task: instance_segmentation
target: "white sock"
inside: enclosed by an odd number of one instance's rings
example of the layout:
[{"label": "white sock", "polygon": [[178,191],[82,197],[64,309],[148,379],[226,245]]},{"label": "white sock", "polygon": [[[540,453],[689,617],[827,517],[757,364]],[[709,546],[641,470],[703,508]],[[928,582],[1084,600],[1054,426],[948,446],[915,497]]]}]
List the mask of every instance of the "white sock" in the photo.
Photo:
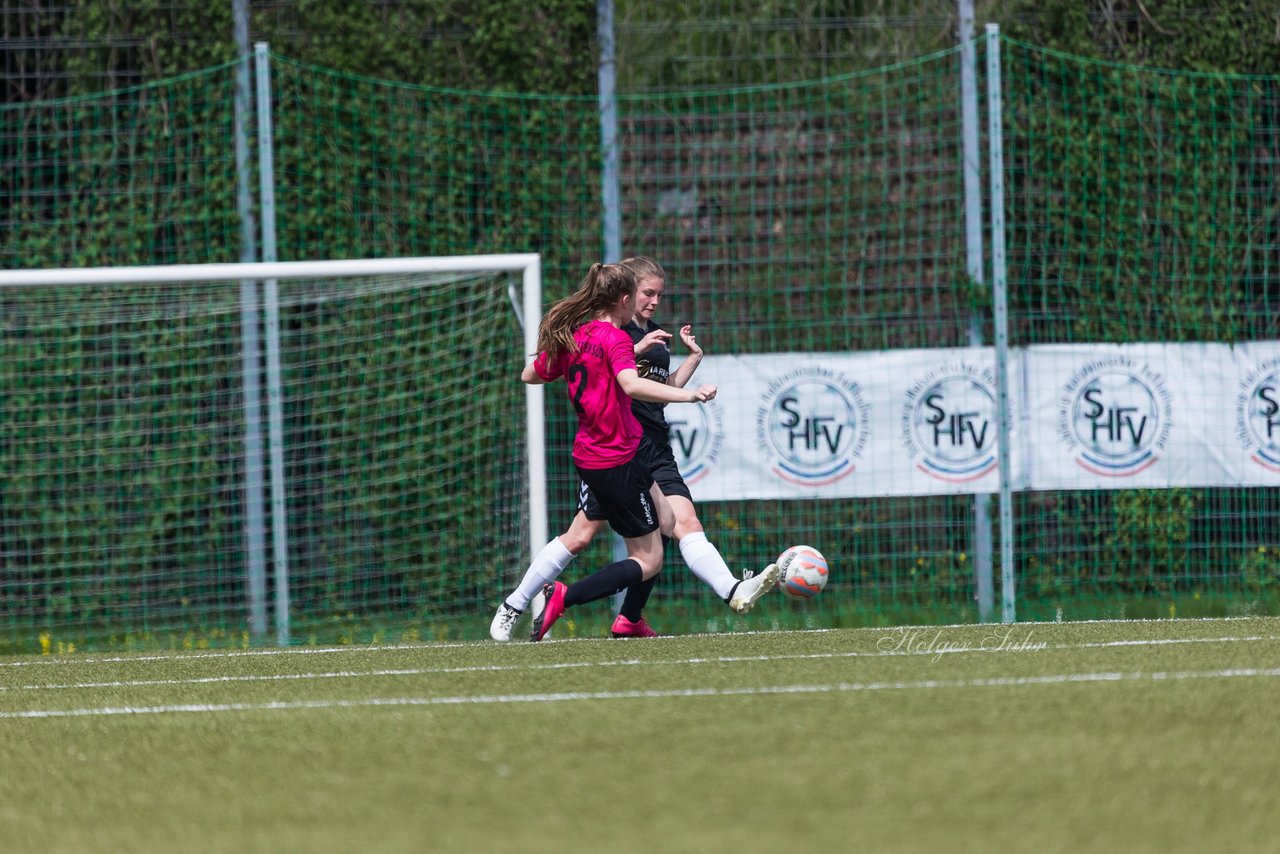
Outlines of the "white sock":
[{"label": "white sock", "polygon": [[679,546],[683,559],[693,573],[712,588],[721,599],[726,599],[739,579],[735,578],[715,546],[709,542],[704,532],[690,533],[679,541]]},{"label": "white sock", "polygon": [[526,609],[534,596],[542,590],[543,585],[556,579],[576,555],[567,550],[557,536],[544,546],[534,558],[516,589],[506,598],[506,604],[522,612]]}]

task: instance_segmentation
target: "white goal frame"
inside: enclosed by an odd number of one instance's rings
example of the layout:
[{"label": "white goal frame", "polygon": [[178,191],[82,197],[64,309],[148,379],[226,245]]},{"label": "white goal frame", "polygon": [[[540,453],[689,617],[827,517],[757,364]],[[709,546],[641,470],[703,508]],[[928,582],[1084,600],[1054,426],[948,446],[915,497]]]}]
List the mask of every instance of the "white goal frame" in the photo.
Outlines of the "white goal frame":
[{"label": "white goal frame", "polygon": [[[249,623],[251,635],[260,637],[266,633],[266,561],[263,446],[260,430],[260,371],[265,353],[269,442],[273,564],[275,571],[277,644],[289,644],[288,555],[283,454],[283,397],[280,368],[278,281],[284,279],[357,277],[387,275],[502,272],[521,275],[523,292],[517,295],[513,282],[508,294],[523,329],[524,353],[537,353],[537,331],[542,314],[541,256],[536,253],[289,262],[260,262],[22,270],[0,271],[0,287],[49,287],[79,285],[240,282],[246,420],[245,453],[246,546]],[[530,560],[548,540],[545,402],[543,385],[525,385]],[[265,331],[265,341],[258,342],[259,323]]]}]

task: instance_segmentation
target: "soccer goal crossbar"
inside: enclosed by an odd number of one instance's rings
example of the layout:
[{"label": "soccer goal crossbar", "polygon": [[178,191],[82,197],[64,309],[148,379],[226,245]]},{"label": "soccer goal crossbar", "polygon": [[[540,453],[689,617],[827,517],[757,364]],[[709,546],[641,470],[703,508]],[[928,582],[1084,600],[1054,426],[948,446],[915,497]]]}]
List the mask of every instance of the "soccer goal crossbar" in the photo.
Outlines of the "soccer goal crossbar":
[{"label": "soccer goal crossbar", "polygon": [[[199,583],[180,577],[172,551],[197,552],[219,525],[243,543],[244,599],[250,635],[261,639],[268,632],[268,572],[272,568],[276,641],[290,643],[290,496],[323,494],[327,507],[308,511],[324,545],[299,545],[312,566],[328,566],[355,552],[351,543],[368,543],[362,566],[380,562],[403,568],[429,542],[452,537],[443,505],[526,532],[531,554],[548,540],[543,388],[524,386],[525,423],[509,425],[519,406],[517,346],[522,354],[535,353],[542,292],[540,255],[519,254],[0,271],[0,292],[11,351],[36,353],[22,390],[33,416],[11,430],[9,454],[28,505],[9,509],[36,521],[65,500],[85,534],[59,537],[57,524],[32,536],[22,563],[37,587],[46,578],[97,578],[96,609],[117,608],[140,588],[164,586],[164,596],[188,603]],[[510,462],[497,478],[521,487],[464,496],[460,472],[468,455],[497,456],[495,444],[520,445],[500,450]],[[368,517],[398,516],[394,534],[367,523],[355,535],[331,535],[351,513],[333,507],[342,493]],[[203,466],[217,469],[207,483],[241,482],[242,494],[233,500],[216,497],[217,484],[193,499],[167,493],[207,489],[173,482]],[[92,566],[105,553],[105,564],[163,566],[144,582],[132,577],[119,594],[100,594],[112,571]],[[297,471],[335,476],[296,487],[286,482],[286,442],[323,444],[323,452],[295,451]],[[95,511],[129,520],[120,531],[90,532]],[[129,477],[161,457],[170,468],[140,487]],[[49,449],[44,430],[74,433],[74,452]],[[296,411],[308,407],[323,425],[299,430]],[[56,596],[89,598],[69,580]],[[183,532],[136,543],[166,525]],[[510,540],[493,536],[493,554],[512,549]],[[427,581],[401,581],[425,598]],[[213,452],[199,444],[211,435],[222,441]],[[222,581],[212,599],[241,584]],[[150,514],[143,500],[171,508]],[[227,509],[242,512],[243,519],[226,523]],[[130,448],[149,444],[146,462]],[[486,435],[487,425],[499,423],[503,433]],[[433,564],[430,553],[421,553],[420,566]],[[436,374],[449,378],[442,392]],[[282,336],[289,350],[282,363]]]},{"label": "soccer goal crossbar", "polygon": [[[132,284],[314,278],[334,278],[437,273],[508,272],[523,274],[526,289],[533,287],[540,289],[540,256],[535,253],[286,262],[261,262],[20,270],[0,271],[0,287],[111,284]],[[540,316],[540,309],[535,305],[535,316]]]}]

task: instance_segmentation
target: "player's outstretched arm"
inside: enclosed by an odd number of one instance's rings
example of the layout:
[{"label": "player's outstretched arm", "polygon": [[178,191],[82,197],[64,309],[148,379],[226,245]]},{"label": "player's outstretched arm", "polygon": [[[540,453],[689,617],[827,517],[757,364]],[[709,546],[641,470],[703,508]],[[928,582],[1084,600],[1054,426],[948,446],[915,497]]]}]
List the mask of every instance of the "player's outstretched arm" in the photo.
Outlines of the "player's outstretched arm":
[{"label": "player's outstretched arm", "polygon": [[692,390],[657,382],[640,377],[634,369],[626,369],[618,373],[617,378],[624,391],[634,399],[648,402],[669,403],[705,402],[715,398],[717,390],[715,386],[702,385]]},{"label": "player's outstretched arm", "polygon": [[671,376],[669,382],[670,384],[681,388],[685,387],[695,372],[703,357],[703,352],[692,332],[692,326],[686,324],[680,328],[680,337],[690,354],[685,358],[679,367]]}]

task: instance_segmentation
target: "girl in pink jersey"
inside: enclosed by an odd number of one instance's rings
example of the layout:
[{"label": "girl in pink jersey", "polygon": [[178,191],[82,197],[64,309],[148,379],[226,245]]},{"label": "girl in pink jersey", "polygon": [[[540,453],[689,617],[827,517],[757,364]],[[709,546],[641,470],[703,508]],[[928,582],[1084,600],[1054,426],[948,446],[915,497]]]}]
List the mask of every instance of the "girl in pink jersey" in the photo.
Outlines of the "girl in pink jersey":
[{"label": "girl in pink jersey", "polygon": [[[650,470],[674,516],[674,530],[669,532],[691,572],[710,587],[736,613],[745,614],[776,585],[778,570],[772,563],[759,573],[745,572],[740,580],[732,573],[716,546],[709,540],[694,508],[692,495],[678,468],[663,405],[632,401],[631,407],[645,434],[639,453],[646,454]],[[635,317],[622,327],[631,340],[639,374],[682,388],[689,383],[703,356],[689,325],[680,327],[680,337],[690,354],[675,371],[671,371],[670,334],[654,322],[654,316],[666,290],[667,272],[650,256],[636,256],[619,262],[636,277]],[[570,561],[606,529],[607,523],[590,490],[580,484],[577,512],[567,530],[550,540],[535,555],[515,589],[499,604],[490,626],[490,637],[501,642],[510,641],[513,627],[526,608],[533,604],[533,618],[541,611],[543,587],[562,573]],[[656,576],[628,589],[611,630],[613,637],[656,637],[642,614]]]},{"label": "girl in pink jersey", "polygon": [[663,403],[702,402],[715,398],[715,386],[702,385],[693,390],[667,385],[639,377],[631,337],[621,328],[635,316],[636,279],[624,266],[594,264],[575,293],[553,305],[544,316],[538,331],[539,354],[523,370],[521,380],[533,384],[565,379],[570,400],[579,418],[572,457],[580,478],[590,487],[612,528],[625,540],[628,556],[569,586],[557,581],[545,585],[546,606],[534,623],[531,640],[539,641],[567,608],[603,598],[656,575],[661,569],[663,548],[659,528],[670,529],[674,523],[670,508],[658,490],[646,463],[636,458],[643,430],[631,410],[631,399]]}]

